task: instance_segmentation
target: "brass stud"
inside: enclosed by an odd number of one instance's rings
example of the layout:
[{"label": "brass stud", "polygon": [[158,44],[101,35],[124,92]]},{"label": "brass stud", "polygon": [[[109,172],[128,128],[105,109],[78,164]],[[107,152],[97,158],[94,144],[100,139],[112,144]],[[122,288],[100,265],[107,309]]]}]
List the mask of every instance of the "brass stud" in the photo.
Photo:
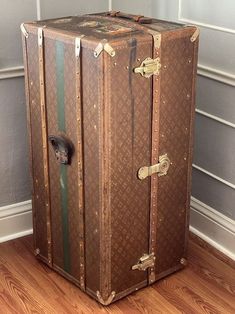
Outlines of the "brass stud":
[{"label": "brass stud", "polygon": [[40,253],[40,249],[38,248],[36,248],[34,252],[35,255],[39,255]]},{"label": "brass stud", "polygon": [[185,258],[181,258],[180,261],[180,263],[184,266],[188,265],[187,264],[187,260]]}]

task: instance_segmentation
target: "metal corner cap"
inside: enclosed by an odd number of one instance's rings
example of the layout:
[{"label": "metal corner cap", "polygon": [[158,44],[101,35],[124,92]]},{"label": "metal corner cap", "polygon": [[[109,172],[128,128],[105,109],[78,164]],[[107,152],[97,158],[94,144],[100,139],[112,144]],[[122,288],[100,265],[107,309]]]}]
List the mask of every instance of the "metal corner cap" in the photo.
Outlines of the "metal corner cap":
[{"label": "metal corner cap", "polygon": [[116,53],[112,46],[108,43],[106,39],[105,39],[101,41],[97,46],[94,51],[94,56],[97,58],[103,50],[107,52],[111,57],[114,57]]},{"label": "metal corner cap", "polygon": [[195,42],[199,36],[200,32],[200,28],[199,27],[195,25],[188,24],[184,26],[187,27],[193,27],[195,30],[193,34],[191,35],[190,40],[191,42]]},{"label": "metal corner cap", "polygon": [[98,299],[98,300],[102,305],[106,305],[105,306],[110,304],[113,300],[116,294],[115,290],[114,292],[113,290],[106,300],[103,299],[100,292],[98,290],[96,294]]},{"label": "metal corner cap", "polygon": [[24,35],[27,39],[29,35],[25,27],[24,23],[21,23],[20,28],[23,35]]}]

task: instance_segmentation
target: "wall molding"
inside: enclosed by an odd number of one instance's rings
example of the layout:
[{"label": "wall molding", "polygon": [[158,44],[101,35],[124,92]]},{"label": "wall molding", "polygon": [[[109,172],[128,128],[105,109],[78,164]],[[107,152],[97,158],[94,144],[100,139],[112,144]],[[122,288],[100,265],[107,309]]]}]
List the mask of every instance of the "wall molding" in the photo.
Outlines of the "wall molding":
[{"label": "wall molding", "polygon": [[36,12],[37,20],[41,20],[41,1],[40,0],[36,0]]},{"label": "wall molding", "polygon": [[109,0],[108,5],[108,10],[111,11],[112,11],[112,0]]},{"label": "wall molding", "polygon": [[32,207],[31,200],[23,202],[0,207],[0,243],[20,237],[27,235],[32,234],[33,231],[32,226]]},{"label": "wall molding", "polygon": [[6,79],[19,77],[23,77],[24,75],[24,66],[22,65],[18,66],[11,67],[0,69],[0,80],[2,79]]},{"label": "wall molding", "polygon": [[[190,231],[192,232],[217,249],[235,261],[235,221],[227,217],[211,207],[191,196],[191,208]],[[30,200],[27,201],[0,207],[0,243],[3,242],[25,236],[33,233],[32,224],[32,205]]]},{"label": "wall molding", "polygon": [[198,75],[206,77],[220,82],[234,87],[235,85],[235,75],[232,74],[228,72],[219,70],[215,68],[200,64],[198,64],[198,68],[197,73]]},{"label": "wall molding", "polygon": [[210,29],[217,31],[224,32],[232,34],[235,34],[235,30],[230,28],[225,27],[212,24],[208,23],[201,22],[194,20],[186,18],[182,16],[182,0],[179,0],[178,7],[178,19],[179,21],[191,24],[195,24],[202,27]]},{"label": "wall molding", "polygon": [[216,210],[195,198],[191,196],[191,210],[190,227],[190,231],[198,236],[221,252],[223,253],[235,261],[235,245],[234,247],[235,239],[235,221],[222,214]]},{"label": "wall molding", "polygon": [[221,123],[222,124],[230,127],[235,128],[235,124],[219,117],[204,111],[197,108],[195,110],[197,114],[199,114],[208,118],[216,121]]},{"label": "wall molding", "polygon": [[219,181],[224,184],[233,189],[235,189],[235,185],[232,183],[214,174],[199,166],[195,164],[193,164],[192,167],[209,176],[218,181]]}]

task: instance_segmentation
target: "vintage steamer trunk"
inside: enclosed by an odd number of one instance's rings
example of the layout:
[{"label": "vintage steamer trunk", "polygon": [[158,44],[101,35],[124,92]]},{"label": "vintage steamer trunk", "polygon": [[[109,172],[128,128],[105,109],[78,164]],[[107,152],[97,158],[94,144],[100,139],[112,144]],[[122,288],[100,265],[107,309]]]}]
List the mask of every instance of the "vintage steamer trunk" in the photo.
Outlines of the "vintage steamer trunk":
[{"label": "vintage steamer trunk", "polygon": [[199,32],[196,27],[161,21],[140,16],[125,15],[118,11],[93,15],[77,16],[22,24],[25,64],[26,93],[28,104],[28,120],[30,132],[31,160],[33,183],[33,214],[35,255],[101,303],[106,305],[173,272],[182,268],[186,263],[192,154],[192,134],[194,113],[195,83]]}]

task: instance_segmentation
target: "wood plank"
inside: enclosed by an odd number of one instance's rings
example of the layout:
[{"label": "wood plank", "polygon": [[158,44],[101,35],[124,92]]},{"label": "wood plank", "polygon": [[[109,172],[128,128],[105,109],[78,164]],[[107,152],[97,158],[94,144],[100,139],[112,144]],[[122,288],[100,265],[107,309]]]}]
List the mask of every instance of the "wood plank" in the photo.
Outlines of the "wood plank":
[{"label": "wood plank", "polygon": [[28,236],[23,238],[0,244],[0,305],[1,313],[23,314],[28,313],[65,313],[71,314],[75,313],[100,314],[110,313],[111,314],[136,314],[151,313],[176,314],[180,313],[191,314],[197,313],[228,314],[235,314],[235,270],[224,261],[211,254],[206,248],[200,246],[192,240],[189,244],[189,252],[188,265],[185,269],[163,279],[151,286],[136,292],[131,295],[116,302],[108,307],[104,307],[82,292],[74,285],[50,269],[41,262],[34,258],[32,244],[32,237]]}]

